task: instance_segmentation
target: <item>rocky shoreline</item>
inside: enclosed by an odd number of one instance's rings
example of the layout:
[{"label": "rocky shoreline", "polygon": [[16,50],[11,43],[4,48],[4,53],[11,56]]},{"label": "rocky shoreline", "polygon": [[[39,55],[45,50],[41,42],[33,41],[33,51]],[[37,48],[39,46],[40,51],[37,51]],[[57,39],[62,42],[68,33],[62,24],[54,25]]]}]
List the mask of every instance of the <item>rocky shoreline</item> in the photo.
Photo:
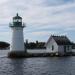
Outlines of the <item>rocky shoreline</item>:
[{"label": "rocky shoreline", "polygon": [[66,54],[62,55],[57,55],[54,53],[32,53],[20,52],[9,52],[8,54],[8,58],[22,58],[35,57],[60,57],[71,56],[75,56],[75,53]]}]

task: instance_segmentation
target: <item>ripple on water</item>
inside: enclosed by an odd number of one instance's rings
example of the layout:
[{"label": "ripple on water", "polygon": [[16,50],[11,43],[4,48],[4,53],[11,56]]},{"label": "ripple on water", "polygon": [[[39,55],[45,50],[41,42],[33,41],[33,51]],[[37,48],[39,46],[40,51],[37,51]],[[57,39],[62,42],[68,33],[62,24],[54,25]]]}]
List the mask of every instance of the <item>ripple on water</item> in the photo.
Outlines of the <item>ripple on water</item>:
[{"label": "ripple on water", "polygon": [[47,58],[49,57],[45,58],[40,57],[42,58],[31,58],[17,59],[11,59],[4,57],[6,58],[0,58],[0,75],[75,75],[75,57],[65,57],[67,58],[61,57],[51,57]]}]

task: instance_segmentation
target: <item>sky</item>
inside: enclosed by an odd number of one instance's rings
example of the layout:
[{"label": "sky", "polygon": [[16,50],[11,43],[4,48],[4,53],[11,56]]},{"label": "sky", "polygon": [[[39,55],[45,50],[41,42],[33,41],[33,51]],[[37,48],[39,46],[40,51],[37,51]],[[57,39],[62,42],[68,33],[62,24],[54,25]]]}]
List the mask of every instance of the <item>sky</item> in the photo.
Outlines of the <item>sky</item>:
[{"label": "sky", "polygon": [[12,17],[13,17],[17,14],[15,13],[19,13],[19,15],[23,18],[23,22],[27,25],[26,26],[24,29],[24,42],[27,38],[30,41],[37,41],[35,40],[42,41],[47,42],[47,41],[51,34],[52,35],[66,35],[71,41],[75,42],[75,0],[1,0],[0,3],[0,41],[11,42],[11,28],[9,27],[9,23],[12,23]]}]

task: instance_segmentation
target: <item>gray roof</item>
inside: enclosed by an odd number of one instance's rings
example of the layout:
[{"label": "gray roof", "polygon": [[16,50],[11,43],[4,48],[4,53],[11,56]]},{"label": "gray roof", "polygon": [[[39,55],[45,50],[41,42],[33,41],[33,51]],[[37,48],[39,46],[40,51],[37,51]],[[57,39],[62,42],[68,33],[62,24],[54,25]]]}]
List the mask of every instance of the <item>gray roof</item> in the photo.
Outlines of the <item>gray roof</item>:
[{"label": "gray roof", "polygon": [[52,36],[54,40],[55,40],[58,45],[73,45],[73,43],[65,36]]},{"label": "gray roof", "polygon": [[15,19],[21,19],[23,18],[19,16],[18,13],[17,13],[15,17],[12,18]]},{"label": "gray roof", "polygon": [[45,45],[46,47],[49,42],[50,42],[51,38],[53,38],[58,45],[73,45],[71,46],[75,45],[69,40],[67,36],[59,36],[51,35],[46,44]]}]

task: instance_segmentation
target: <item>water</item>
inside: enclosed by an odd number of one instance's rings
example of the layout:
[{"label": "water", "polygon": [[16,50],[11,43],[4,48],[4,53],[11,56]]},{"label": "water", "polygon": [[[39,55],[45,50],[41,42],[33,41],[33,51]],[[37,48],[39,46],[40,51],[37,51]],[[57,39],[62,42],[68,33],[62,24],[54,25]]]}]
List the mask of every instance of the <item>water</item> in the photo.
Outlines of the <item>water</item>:
[{"label": "water", "polygon": [[[30,58],[16,59],[12,59],[4,57],[2,57],[1,55],[0,60],[0,75],[75,75],[75,57],[45,57],[45,58],[43,57],[39,58],[41,57],[37,58]],[[0,54],[3,54],[1,52],[3,51],[0,51]],[[6,54],[8,52],[5,52],[5,56]],[[4,52],[3,55],[4,56]]]}]

